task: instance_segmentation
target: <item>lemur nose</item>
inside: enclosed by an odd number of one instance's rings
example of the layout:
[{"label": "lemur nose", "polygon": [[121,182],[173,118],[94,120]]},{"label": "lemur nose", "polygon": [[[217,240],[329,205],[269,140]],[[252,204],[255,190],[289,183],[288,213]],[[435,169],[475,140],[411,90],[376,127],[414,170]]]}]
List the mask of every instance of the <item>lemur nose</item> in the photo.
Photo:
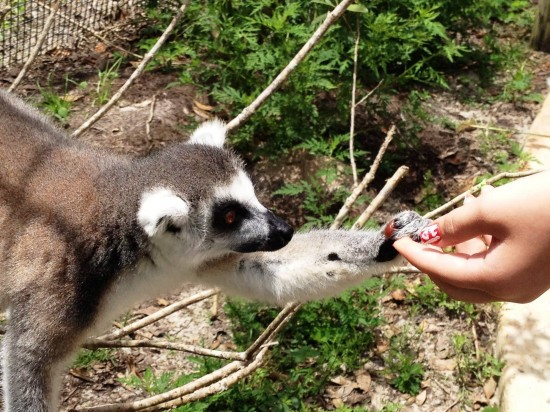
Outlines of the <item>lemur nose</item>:
[{"label": "lemur nose", "polygon": [[270,229],[269,238],[266,246],[267,246],[269,250],[274,251],[280,249],[290,242],[292,238],[294,233],[294,229],[290,225],[270,211],[267,211],[267,220],[269,224]]}]

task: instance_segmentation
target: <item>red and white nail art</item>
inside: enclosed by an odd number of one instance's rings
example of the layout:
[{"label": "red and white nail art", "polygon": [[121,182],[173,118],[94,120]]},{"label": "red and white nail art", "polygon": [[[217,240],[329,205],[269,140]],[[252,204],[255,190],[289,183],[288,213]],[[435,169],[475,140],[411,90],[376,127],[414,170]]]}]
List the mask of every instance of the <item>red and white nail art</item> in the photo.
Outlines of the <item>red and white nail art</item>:
[{"label": "red and white nail art", "polygon": [[427,244],[435,243],[441,239],[440,231],[438,226],[437,224],[433,224],[423,229],[420,233],[420,239],[422,243]]}]

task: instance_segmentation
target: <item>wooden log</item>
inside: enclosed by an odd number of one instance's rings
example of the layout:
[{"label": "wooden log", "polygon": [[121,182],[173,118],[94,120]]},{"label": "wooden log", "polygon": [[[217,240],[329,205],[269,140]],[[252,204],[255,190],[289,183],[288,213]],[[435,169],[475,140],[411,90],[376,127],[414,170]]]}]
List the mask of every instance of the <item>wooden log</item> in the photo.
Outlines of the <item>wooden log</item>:
[{"label": "wooden log", "polygon": [[538,12],[534,23],[531,41],[531,47],[539,51],[550,52],[550,0],[539,0]]}]

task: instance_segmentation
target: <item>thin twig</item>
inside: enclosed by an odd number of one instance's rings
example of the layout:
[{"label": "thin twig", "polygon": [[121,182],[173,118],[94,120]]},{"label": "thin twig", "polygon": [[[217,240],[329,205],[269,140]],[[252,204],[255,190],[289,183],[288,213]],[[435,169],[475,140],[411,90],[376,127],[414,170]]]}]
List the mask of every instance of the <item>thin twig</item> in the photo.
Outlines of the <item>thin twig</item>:
[{"label": "thin twig", "polygon": [[383,78],[369,93],[356,103],[356,106],[358,106],[370,98],[379,87],[383,84],[384,80]]},{"label": "thin twig", "polygon": [[[69,16],[62,11],[59,11],[58,14],[59,17],[84,30],[88,32],[105,44],[105,45],[109,47],[114,48],[126,54],[134,57],[141,60],[143,56],[132,52],[121,47],[111,42],[101,35],[92,29],[83,24]],[[48,10],[52,10],[52,7],[39,1],[38,0],[37,4],[42,7]]]},{"label": "thin twig", "polygon": [[476,328],[476,325],[474,321],[472,324],[472,333],[474,342],[475,354],[476,360],[479,361],[481,356],[480,353],[480,345]]},{"label": "thin twig", "polygon": [[247,358],[254,354],[258,349],[279,332],[282,327],[291,319],[293,315],[297,312],[301,305],[294,303],[288,303],[279,313],[276,318],[272,321],[258,338],[249,347],[245,352]]},{"label": "thin twig", "polygon": [[396,132],[395,126],[392,126],[388,132],[384,141],[381,146],[377,155],[368,173],[364,177],[360,184],[355,188],[350,196],[346,200],[330,228],[334,230],[339,228],[348,214],[351,207],[366,188],[373,180],[385,153]]},{"label": "thin twig", "polygon": [[496,182],[505,178],[517,178],[529,176],[544,171],[544,169],[536,169],[532,170],[528,170],[523,172],[504,172],[490,178],[474,186],[470,189],[457,196],[450,201],[446,203],[438,208],[424,215],[425,218],[432,218],[440,214],[449,210],[457,204],[464,200],[465,197],[469,194],[474,194],[480,191],[483,186],[492,184]]},{"label": "thin twig", "polygon": [[492,131],[512,134],[515,135],[519,134],[526,135],[542,137],[546,138],[550,138],[550,135],[546,134],[528,131],[523,131],[515,129],[501,127],[497,127],[481,125],[473,123],[466,123],[465,126],[486,131]]},{"label": "thin twig", "polygon": [[153,95],[151,103],[150,111],[149,116],[146,122],[145,126],[146,132],[146,136],[148,144],[151,145],[152,140],[150,132],[151,132],[151,124],[153,120],[154,116],[156,101],[156,95]]},{"label": "thin twig", "polygon": [[275,92],[309,53],[334,22],[336,22],[354,0],[343,0],[329,13],[324,21],[302,48],[288,64],[279,74],[267,88],[263,90],[257,98],[236,117],[229,122],[226,127],[230,131],[237,127],[249,118],[265,101],[269,96]]},{"label": "thin twig", "polygon": [[199,355],[232,360],[245,360],[246,356],[245,352],[220,351],[204,348],[200,346],[181,344],[167,341],[149,340],[111,340],[93,339],[87,341],[82,347],[89,349],[108,348],[121,348],[125,347],[140,348],[153,348],[171,350],[192,353]]},{"label": "thin twig", "polygon": [[408,173],[409,169],[407,166],[401,166],[394,174],[386,183],[385,185],[354,224],[350,230],[360,230],[372,215],[380,206],[384,202],[394,189],[402,178]]},{"label": "thin twig", "polygon": [[105,105],[101,107],[98,111],[76,130],[72,133],[71,137],[77,137],[87,130],[109,110],[114,105],[133,83],[142,73],[146,67],[160,48],[165,42],[183,15],[190,1],[191,0],[184,0],[182,4],[168,26],[152,48],[145,56],[133,73],[127,80]]},{"label": "thin twig", "polygon": [[35,59],[41,49],[44,42],[47,36],[54,21],[57,12],[62,1],[58,0],[53,4],[51,12],[46,21],[42,31],[35,44],[33,48],[29,57],[22,68],[17,77],[8,89],[8,92],[13,92],[18,85],[19,85],[26,74],[29,68]]},{"label": "thin twig", "polygon": [[177,407],[224,391],[255,371],[263,365],[265,361],[265,356],[268,350],[268,347],[264,347],[258,354],[253,361],[242,369],[234,373],[207,387],[195,391],[186,396],[182,396],[170,402],[164,403],[147,411],[161,411]]},{"label": "thin twig", "polygon": [[353,64],[354,62],[352,81],[352,88],[350,122],[350,131],[349,152],[353,178],[353,188],[358,187],[358,177],[357,168],[354,156],[354,147],[355,125],[356,97],[358,62],[358,57],[360,37],[360,31],[359,18],[357,15],[356,22],[356,38],[354,47],[354,51]]},{"label": "thin twig", "polygon": [[[96,340],[100,340],[107,341],[121,338],[161,319],[190,305],[210,297],[219,292],[215,289],[211,289],[196,294],[183,300],[174,303],[154,313],[128,325],[123,328],[111,333],[96,338]],[[93,344],[94,339],[92,339],[84,344]]]}]

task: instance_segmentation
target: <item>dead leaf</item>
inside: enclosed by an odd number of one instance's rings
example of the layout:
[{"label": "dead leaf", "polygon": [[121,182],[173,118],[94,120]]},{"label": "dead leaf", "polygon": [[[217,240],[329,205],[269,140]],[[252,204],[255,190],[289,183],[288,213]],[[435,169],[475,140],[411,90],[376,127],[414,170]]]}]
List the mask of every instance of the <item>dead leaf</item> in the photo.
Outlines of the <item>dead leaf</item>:
[{"label": "dead leaf", "polygon": [[100,42],[95,45],[94,50],[96,53],[100,53],[101,54],[106,52],[107,48],[105,44],[101,42]]},{"label": "dead leaf", "polygon": [[492,377],[486,381],[483,387],[483,391],[488,402],[491,398],[492,398],[496,391],[497,385],[497,383],[493,377]]},{"label": "dead leaf", "polygon": [[406,297],[406,292],[402,289],[398,289],[391,292],[391,297],[392,297],[394,301],[401,302],[405,301]]},{"label": "dead leaf", "polygon": [[366,393],[368,392],[371,386],[372,380],[372,379],[369,373],[364,372],[362,373],[356,377],[357,387]]},{"label": "dead leaf", "polygon": [[210,114],[205,111],[202,110],[197,107],[194,106],[193,108],[193,112],[200,117],[207,120],[211,118]]},{"label": "dead leaf", "polygon": [[166,300],[162,298],[158,298],[157,301],[157,305],[162,306],[168,306],[170,303]]},{"label": "dead leaf", "polygon": [[422,406],[425,402],[427,398],[427,392],[428,391],[424,390],[419,394],[417,395],[415,401],[418,406]]},{"label": "dead leaf", "polygon": [[211,106],[198,102],[200,101],[193,100],[194,105],[199,109],[203,111],[211,111],[215,108],[212,106]]},{"label": "dead leaf", "polygon": [[342,376],[336,376],[338,377],[331,378],[330,381],[331,382],[337,385],[344,386],[342,385],[347,385],[351,384],[351,381],[348,379]]}]

